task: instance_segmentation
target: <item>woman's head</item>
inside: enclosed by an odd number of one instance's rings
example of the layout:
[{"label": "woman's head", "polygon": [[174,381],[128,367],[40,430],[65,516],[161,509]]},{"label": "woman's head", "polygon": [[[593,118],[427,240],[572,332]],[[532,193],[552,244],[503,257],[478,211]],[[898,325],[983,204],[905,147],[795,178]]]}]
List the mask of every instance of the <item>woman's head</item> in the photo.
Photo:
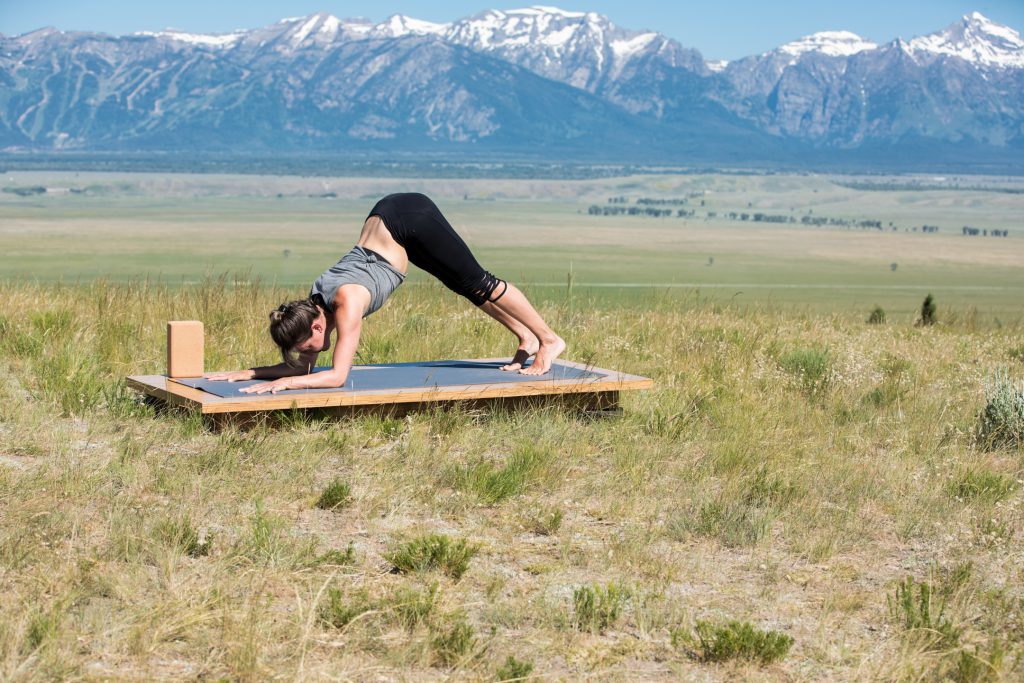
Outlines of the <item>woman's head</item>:
[{"label": "woman's head", "polygon": [[300,299],[283,304],[270,313],[270,334],[276,345],[280,348],[284,362],[297,367],[300,363],[298,354],[318,352],[325,349],[326,319],[321,309],[310,299]]}]

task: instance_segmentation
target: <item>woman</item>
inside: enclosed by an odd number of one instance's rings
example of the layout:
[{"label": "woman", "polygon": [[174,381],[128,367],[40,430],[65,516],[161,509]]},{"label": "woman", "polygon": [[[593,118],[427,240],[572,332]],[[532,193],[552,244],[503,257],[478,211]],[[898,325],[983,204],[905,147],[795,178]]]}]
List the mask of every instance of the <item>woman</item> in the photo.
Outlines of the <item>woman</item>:
[{"label": "woman", "polygon": [[[309,298],[284,304],[270,314],[270,334],[280,348],[284,361],[278,365],[207,375],[209,379],[234,381],[265,378],[272,381],[244,388],[243,392],[257,394],[291,389],[343,387],[353,362],[361,331],[362,319],[379,309],[391,293],[404,281],[409,262],[428,272],[510,330],[520,341],[513,359],[501,369],[529,375],[544,375],[565,348],[565,342],[551,330],[519,289],[485,271],[430,198],[416,192],[387,195],[374,206],[364,224],[357,245],[313,283]],[[312,373],[318,354],[329,349],[333,331],[338,331],[331,370]],[[524,366],[530,357],[535,357],[532,365]]]}]

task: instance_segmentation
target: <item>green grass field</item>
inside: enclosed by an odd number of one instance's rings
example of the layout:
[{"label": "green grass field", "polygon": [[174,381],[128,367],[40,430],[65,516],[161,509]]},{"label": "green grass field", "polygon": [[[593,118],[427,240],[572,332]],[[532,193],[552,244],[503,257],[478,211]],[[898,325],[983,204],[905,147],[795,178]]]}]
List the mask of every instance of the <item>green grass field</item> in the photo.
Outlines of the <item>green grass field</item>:
[{"label": "green grass field", "polygon": [[[948,189],[880,194],[855,191],[812,177],[690,176],[577,181],[421,181],[195,176],[18,176],[6,186],[94,187],[91,194],[0,195],[0,649],[0,680],[357,680],[1018,681],[1024,673],[1024,323],[1020,316],[1021,195]],[[410,184],[434,194],[489,267],[524,281],[542,315],[568,341],[567,357],[654,378],[656,388],[626,395],[621,417],[600,420],[557,408],[482,412],[461,409],[328,420],[286,412],[248,431],[211,431],[197,416],[156,410],[124,387],[125,375],[163,372],[165,321],[196,318],[206,322],[206,368],[238,368],[277,361],[265,327],[267,310],[306,290],[309,280],[348,247],[374,197]],[[358,363],[503,356],[515,346],[503,329],[439,286],[418,277],[366,323]],[[739,221],[590,217],[586,207],[618,195],[673,197],[705,189],[710,211],[812,209],[816,214],[941,226],[939,235],[757,225]],[[916,310],[929,290],[940,304],[935,325],[915,325]],[[962,224],[1011,230],[1008,238],[961,237]],[[876,302],[890,313],[881,325],[864,320]]]}]

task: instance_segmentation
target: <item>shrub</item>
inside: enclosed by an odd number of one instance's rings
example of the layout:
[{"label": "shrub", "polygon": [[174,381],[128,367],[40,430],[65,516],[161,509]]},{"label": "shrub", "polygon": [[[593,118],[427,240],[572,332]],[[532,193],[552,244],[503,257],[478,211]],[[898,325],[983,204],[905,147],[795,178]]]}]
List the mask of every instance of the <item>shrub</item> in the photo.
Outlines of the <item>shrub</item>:
[{"label": "shrub", "polygon": [[533,672],[533,664],[529,662],[516,659],[513,655],[509,655],[501,666],[499,666],[496,672],[496,679],[500,682],[504,682],[521,681],[527,679]]},{"label": "shrub", "polygon": [[946,590],[936,591],[927,580],[916,584],[912,577],[908,577],[903,581],[898,583],[894,594],[886,598],[891,618],[898,623],[908,637],[918,638],[925,649],[932,650],[942,650],[954,647],[959,644],[961,632],[945,615],[948,600],[952,592],[952,585]]},{"label": "shrub", "polygon": [[430,534],[413,539],[385,555],[385,559],[392,563],[397,571],[406,572],[419,572],[439,569],[446,575],[457,581],[468,568],[470,560],[479,551],[479,546],[468,543],[464,538],[454,541],[446,536],[438,534]]},{"label": "shrub", "polygon": [[986,404],[981,413],[978,430],[979,441],[987,448],[1010,447],[1018,447],[1024,444],[1024,382],[1016,386],[1004,371],[995,373],[986,390]]},{"label": "shrub", "polygon": [[823,392],[831,381],[832,365],[829,349],[825,348],[799,348],[786,353],[779,358],[778,363],[784,371],[794,376],[802,389],[808,396],[815,396]]},{"label": "shrub", "polygon": [[432,628],[433,634],[430,640],[431,647],[438,663],[443,666],[450,667],[469,657],[476,643],[476,639],[471,626],[467,623],[464,615],[458,614],[449,619],[447,623],[438,624]]},{"label": "shrub", "polygon": [[563,514],[561,509],[552,505],[551,507],[543,507],[530,513],[526,519],[526,526],[529,531],[541,536],[550,536],[556,533],[560,527],[563,519]]},{"label": "shrub", "polygon": [[315,507],[326,510],[338,510],[348,506],[351,502],[351,490],[350,485],[340,479],[334,478],[323,491],[315,504]]},{"label": "shrub", "polygon": [[793,644],[792,637],[777,631],[760,629],[745,621],[731,620],[721,624],[698,620],[692,632],[678,631],[673,633],[672,638],[675,645],[684,644],[692,648],[692,657],[704,662],[721,662],[733,660],[753,661],[763,664],[769,664],[784,658]]},{"label": "shrub", "polygon": [[882,324],[886,322],[886,314],[883,308],[876,305],[869,315],[867,322],[870,324]]},{"label": "shrub", "polygon": [[319,605],[317,614],[319,622],[326,627],[335,628],[341,628],[347,625],[360,615],[374,610],[375,606],[365,588],[350,597],[345,596],[342,590],[332,586],[328,591],[324,601]]},{"label": "shrub", "polygon": [[576,629],[602,632],[615,622],[619,616],[622,608],[629,595],[628,590],[611,582],[607,587],[596,586],[582,586],[575,589],[573,594],[574,614],[573,624]]},{"label": "shrub", "polygon": [[345,550],[332,549],[322,554],[315,556],[309,564],[312,566],[335,565],[350,565],[354,563],[355,559],[354,545],[350,541]]},{"label": "shrub", "polygon": [[920,324],[923,326],[929,326],[935,324],[936,308],[933,296],[930,292],[923,301],[920,313]]}]

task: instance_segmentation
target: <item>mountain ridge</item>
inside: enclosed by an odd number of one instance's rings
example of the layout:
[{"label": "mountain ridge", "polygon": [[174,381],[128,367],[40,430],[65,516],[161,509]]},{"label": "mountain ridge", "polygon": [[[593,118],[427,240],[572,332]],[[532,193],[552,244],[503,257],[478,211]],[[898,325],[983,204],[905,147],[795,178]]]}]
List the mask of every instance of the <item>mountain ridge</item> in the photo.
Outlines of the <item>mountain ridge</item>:
[{"label": "mountain ridge", "polygon": [[478,154],[498,151],[539,158],[549,154],[590,158],[675,160],[690,155],[702,161],[743,158],[788,160],[821,157],[814,150],[852,152],[860,148],[922,151],[920,140],[933,140],[936,156],[955,149],[1006,155],[1024,147],[1024,43],[1017,32],[973,12],[934,34],[878,45],[847,31],[823,31],[791,41],[771,51],[726,63],[705,60],[700,52],[654,31],[623,29],[600,14],[537,6],[515,10],[489,10],[443,25],[396,14],[381,22],[338,18],[326,12],[285,19],[264,27],[212,35],[169,30],[119,36],[44,28],[14,37],[0,36],[0,85],[9,91],[0,101],[0,147],[6,151],[78,149],[242,149],[252,146],[278,151],[316,149],[396,151],[422,149]]}]

